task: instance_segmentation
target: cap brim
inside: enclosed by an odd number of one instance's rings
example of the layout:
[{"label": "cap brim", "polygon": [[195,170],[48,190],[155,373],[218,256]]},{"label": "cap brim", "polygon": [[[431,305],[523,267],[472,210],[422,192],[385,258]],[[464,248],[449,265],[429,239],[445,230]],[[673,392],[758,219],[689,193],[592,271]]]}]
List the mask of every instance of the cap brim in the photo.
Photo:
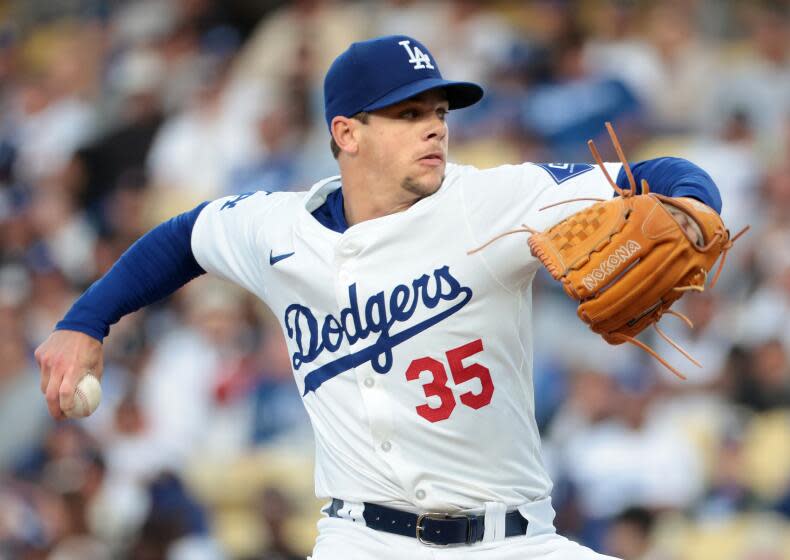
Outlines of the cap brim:
[{"label": "cap brim", "polygon": [[435,78],[430,78],[410,83],[388,93],[384,96],[370,103],[361,110],[366,111],[372,111],[390,106],[430,90],[440,88],[446,92],[450,110],[471,106],[483,98],[484,92],[481,86],[470,82],[461,82],[451,81]]}]

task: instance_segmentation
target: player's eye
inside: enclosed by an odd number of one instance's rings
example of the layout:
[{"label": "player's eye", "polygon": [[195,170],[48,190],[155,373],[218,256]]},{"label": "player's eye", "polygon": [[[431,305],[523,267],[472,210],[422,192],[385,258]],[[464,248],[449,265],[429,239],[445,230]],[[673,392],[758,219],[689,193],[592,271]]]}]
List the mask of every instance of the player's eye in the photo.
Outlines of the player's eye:
[{"label": "player's eye", "polygon": [[436,112],[440,120],[444,121],[446,118],[448,111],[448,110],[443,108],[439,108]]},{"label": "player's eye", "polygon": [[410,108],[405,110],[400,113],[400,117],[406,119],[413,119],[418,117],[419,116],[419,112],[415,109],[414,108]]}]

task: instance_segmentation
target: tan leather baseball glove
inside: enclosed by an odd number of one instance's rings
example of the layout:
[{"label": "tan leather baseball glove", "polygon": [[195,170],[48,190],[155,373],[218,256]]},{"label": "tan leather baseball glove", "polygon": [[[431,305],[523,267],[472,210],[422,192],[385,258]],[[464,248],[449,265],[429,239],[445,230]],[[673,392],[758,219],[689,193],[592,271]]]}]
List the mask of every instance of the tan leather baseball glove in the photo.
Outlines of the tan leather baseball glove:
[{"label": "tan leather baseball glove", "polygon": [[710,283],[711,288],[715,285],[728,251],[748,227],[732,238],[717,212],[699,201],[689,198],[673,198],[651,193],[646,182],[642,181],[642,194],[638,195],[633,175],[610,123],[605,124],[630,182],[630,189],[621,189],[608,173],[593,142],[588,143],[596,161],[613,188],[621,196],[598,202],[572,215],[544,232],[535,231],[526,224],[520,229],[499,235],[471,253],[481,250],[500,237],[521,231],[532,233],[528,241],[531,253],[544,264],[553,278],[561,282],[566,293],[579,303],[577,315],[610,344],[631,343],[646,351],[679,377],[686,378],[648,346],[634,337],[651,324],[661,336],[696,365],[701,365],[655,325],[665,313],[677,315],[692,327],[691,320],[669,308],[687,291],[703,291],[710,272],[721,255],[719,266]]},{"label": "tan leather baseball glove", "polygon": [[[528,241],[532,254],[542,262],[555,279],[561,281],[565,292],[579,303],[577,315],[610,344],[629,342],[649,352],[677,375],[684,377],[652,350],[634,337],[647,327],[658,322],[664,313],[670,312],[671,305],[689,290],[702,291],[715,262],[732,246],[733,240],[717,212],[706,205],[691,198],[671,198],[649,192],[649,186],[643,181],[641,195],[637,195],[634,180],[611,125],[606,125],[631,182],[631,190],[620,189],[606,172],[595,146],[590,142],[591,151],[613,187],[621,196],[596,203],[572,215],[544,232],[534,232]],[[694,360],[656,327],[658,332],[690,359]],[[715,283],[724,261],[724,256],[711,283],[711,288]]]},{"label": "tan leather baseball glove", "polygon": [[[633,337],[652,324],[656,323],[687,290],[704,290],[706,278],[721,254],[728,246],[731,240],[718,214],[702,203],[692,199],[676,199],[654,194],[625,196],[597,203],[571,216],[542,233],[533,234],[528,241],[532,254],[540,260],[555,279],[561,281],[565,292],[579,303],[577,315],[610,344],[619,344],[627,341],[642,346]],[[683,210],[701,230],[704,245],[700,245],[684,230],[670,211],[672,207]]]}]

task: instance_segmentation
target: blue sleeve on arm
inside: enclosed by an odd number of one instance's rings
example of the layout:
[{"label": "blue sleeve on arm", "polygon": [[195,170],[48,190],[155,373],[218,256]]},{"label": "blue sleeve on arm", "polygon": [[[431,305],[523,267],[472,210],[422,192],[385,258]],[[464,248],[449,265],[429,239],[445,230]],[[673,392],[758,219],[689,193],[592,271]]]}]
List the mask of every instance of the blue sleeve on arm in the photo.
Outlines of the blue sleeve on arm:
[{"label": "blue sleeve on arm", "polygon": [[147,233],[132,245],[103,277],[94,283],[74,304],[63,319],[56,324],[55,330],[73,330],[85,333],[101,341],[109,334],[110,326],[126,315],[171,294],[189,281],[205,272],[196,261],[191,248],[191,234],[199,213],[209,202],[205,202],[190,211],[179,215],[161,224]]},{"label": "blue sleeve on arm", "polygon": [[[644,161],[630,165],[638,186],[643,178],[648,182],[651,192],[673,197],[688,197],[695,198],[721,213],[722,203],[718,189],[709,174],[698,166],[685,159],[670,157],[664,157]],[[630,188],[625,168],[621,168],[616,181],[621,188]],[[641,193],[641,186],[637,191]]]}]

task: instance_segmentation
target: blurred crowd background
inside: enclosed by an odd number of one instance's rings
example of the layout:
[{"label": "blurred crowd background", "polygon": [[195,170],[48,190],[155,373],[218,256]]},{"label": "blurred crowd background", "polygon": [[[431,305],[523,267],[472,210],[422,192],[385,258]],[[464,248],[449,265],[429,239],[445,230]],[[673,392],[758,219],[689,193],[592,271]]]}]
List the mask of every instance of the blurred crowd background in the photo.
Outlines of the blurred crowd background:
[{"label": "blurred crowd background", "polygon": [[185,0],[0,0],[0,560],[301,559],[311,550],[320,504],[313,495],[311,431],[290,371],[282,334],[263,305],[225,283],[201,277],[170,298],[122,320],[105,341],[104,401],[95,415],[84,421],[54,423],[47,415],[33,353],[80,292],[101,276],[130,244],[153,225],[206,199],[252,190],[304,189],[336,169],[322,115],[322,77],[331,60],[353,41],[381,34],[407,33],[430,47],[446,77],[485,83],[488,95],[477,107],[450,115],[452,160],[488,167],[505,162],[591,162],[585,141],[595,137],[608,160],[617,159],[604,134],[603,121],[613,121],[631,161],[666,155],[685,156],[708,170],[722,191],[725,220],[733,232],[750,223],[752,229],[732,250],[717,289],[684,297],[678,307],[696,323],[693,331],[671,316],[661,326],[703,363],[697,369],[650,332],[644,338],[689,376],[683,383],[634,348],[607,347],[577,321],[573,306],[545,275],[535,285],[536,405],[561,533],[626,560],[788,560],[790,551],[790,6],[784,1],[695,0],[656,2],[630,0],[509,2]]}]

